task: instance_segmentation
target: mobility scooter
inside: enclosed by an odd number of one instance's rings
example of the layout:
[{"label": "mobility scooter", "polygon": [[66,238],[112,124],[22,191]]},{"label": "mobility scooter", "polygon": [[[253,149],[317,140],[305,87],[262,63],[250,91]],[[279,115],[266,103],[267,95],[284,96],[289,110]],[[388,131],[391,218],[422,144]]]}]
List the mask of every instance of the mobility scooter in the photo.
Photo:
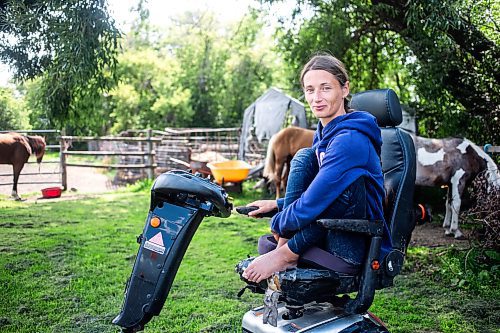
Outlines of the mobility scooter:
[{"label": "mobility scooter", "polygon": [[[329,253],[323,253],[312,259],[313,265],[301,263],[295,268],[280,272],[258,284],[246,281],[241,275],[253,258],[244,259],[236,265],[236,271],[247,284],[244,288],[264,295],[264,306],[248,311],[242,318],[242,332],[274,332],[388,332],[380,320],[368,311],[373,301],[376,290],[392,286],[395,276],[400,273],[415,222],[413,204],[413,198],[416,164],[413,142],[409,134],[396,127],[403,119],[398,97],[392,89],[365,91],[353,96],[350,108],[371,112],[381,128],[383,141],[381,158],[386,194],[384,202],[384,217],[392,238],[393,250],[383,258],[379,258],[382,236],[384,229],[383,221],[332,219],[325,219],[316,221],[328,229],[335,229],[364,234],[367,238],[368,251],[361,269],[355,272],[347,271],[341,272],[328,269]],[[181,171],[170,171],[159,176],[152,187],[150,209],[143,232],[138,238],[140,245],[132,273],[126,285],[125,299],[120,313],[112,322],[121,327],[123,332],[136,332],[142,330],[147,323],[161,311],[187,247],[203,218],[210,215],[227,218],[231,213],[232,206],[224,189],[206,179]],[[354,299],[349,298],[350,293],[356,293]]]}]

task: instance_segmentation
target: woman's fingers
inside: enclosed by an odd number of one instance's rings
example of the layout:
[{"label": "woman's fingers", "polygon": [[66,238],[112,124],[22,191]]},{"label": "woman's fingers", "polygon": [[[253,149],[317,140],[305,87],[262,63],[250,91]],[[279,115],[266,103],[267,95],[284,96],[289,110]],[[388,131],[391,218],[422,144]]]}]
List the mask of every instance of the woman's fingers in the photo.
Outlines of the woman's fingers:
[{"label": "woman's fingers", "polygon": [[261,208],[263,207],[259,207],[259,209],[252,211],[248,213],[248,216],[255,216],[261,213],[266,212]]},{"label": "woman's fingers", "polygon": [[277,203],[273,200],[257,200],[246,205],[247,207],[252,206],[258,207],[258,209],[248,213],[249,216],[253,216],[253,217],[257,215],[267,213],[271,211],[276,208],[277,208]]}]

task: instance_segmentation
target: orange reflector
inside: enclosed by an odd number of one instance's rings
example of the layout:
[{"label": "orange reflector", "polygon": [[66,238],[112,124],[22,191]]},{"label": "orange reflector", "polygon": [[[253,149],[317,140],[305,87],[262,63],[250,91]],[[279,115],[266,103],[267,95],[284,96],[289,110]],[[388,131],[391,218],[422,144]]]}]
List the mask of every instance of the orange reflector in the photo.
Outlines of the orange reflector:
[{"label": "orange reflector", "polygon": [[159,227],[161,223],[160,219],[157,217],[153,217],[150,221],[150,225],[155,228]]},{"label": "orange reflector", "polygon": [[371,266],[373,270],[379,270],[380,266],[380,265],[379,261],[375,260],[373,262],[372,260]]},{"label": "orange reflector", "polygon": [[421,209],[421,213],[422,215],[421,220],[424,220],[426,216],[426,213],[425,208],[422,204],[418,204],[419,208]]}]

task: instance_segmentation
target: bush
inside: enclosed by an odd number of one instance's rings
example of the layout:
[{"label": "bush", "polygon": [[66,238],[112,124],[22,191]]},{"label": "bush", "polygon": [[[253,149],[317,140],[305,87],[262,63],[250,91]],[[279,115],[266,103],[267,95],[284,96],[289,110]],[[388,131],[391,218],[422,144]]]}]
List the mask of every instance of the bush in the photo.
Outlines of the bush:
[{"label": "bush", "polygon": [[129,185],[127,185],[127,189],[131,190],[133,192],[138,192],[149,191],[152,187],[154,180],[150,179],[142,179],[140,180],[139,180],[133,184]]},{"label": "bush", "polygon": [[432,255],[430,261],[435,263],[433,265],[423,264],[424,268],[428,266],[427,275],[431,275],[435,280],[458,289],[465,289],[482,294],[498,294],[497,282],[500,277],[500,254],[499,250],[500,216],[500,190],[488,185],[488,180],[483,172],[474,180],[470,192],[471,197],[476,201],[469,210],[461,212],[460,220],[474,228],[470,240],[470,245],[467,249],[451,247],[440,253]]},{"label": "bush", "polygon": [[478,246],[485,249],[490,249],[498,252],[500,249],[499,235],[500,237],[500,188],[489,185],[485,174],[483,173],[478,176],[474,181],[471,191],[471,197],[474,197],[476,202],[474,206],[461,214],[461,220],[471,223],[475,228]]}]

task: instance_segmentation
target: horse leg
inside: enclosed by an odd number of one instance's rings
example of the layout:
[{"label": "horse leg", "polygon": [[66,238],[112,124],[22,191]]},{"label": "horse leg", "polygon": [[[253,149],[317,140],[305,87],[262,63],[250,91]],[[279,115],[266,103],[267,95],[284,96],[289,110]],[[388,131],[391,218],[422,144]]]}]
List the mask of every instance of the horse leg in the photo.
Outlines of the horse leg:
[{"label": "horse leg", "polygon": [[23,168],[24,164],[25,163],[18,165],[13,165],[13,187],[11,196],[17,201],[20,201],[21,199],[17,192],[17,186],[20,173]]},{"label": "horse leg", "polygon": [[466,172],[462,169],[458,169],[451,179],[452,201],[451,205],[452,215],[450,227],[449,232],[454,235],[455,239],[463,239],[464,237],[463,233],[458,229],[459,221],[459,216],[461,204],[461,197],[465,188],[466,181],[466,177],[463,177]]},{"label": "horse leg", "polygon": [[275,163],[275,175],[274,173],[276,188],[276,199],[280,198],[280,193],[282,180],[283,174],[283,169],[285,161],[281,158],[276,158]]},{"label": "horse leg", "polygon": [[277,176],[275,179],[275,189],[276,199],[279,199],[280,197],[280,193],[281,181]]},{"label": "horse leg", "polygon": [[451,186],[449,186],[447,190],[446,200],[445,207],[446,211],[444,220],[443,224],[443,228],[445,228],[445,235],[450,235],[450,233],[449,229],[451,224],[452,210],[451,206],[452,200],[452,193]]},{"label": "horse leg", "polygon": [[286,192],[286,191],[288,180],[289,175],[290,171],[291,162],[291,158],[288,158],[286,162],[286,166],[285,173],[283,177],[283,187],[285,194]]}]

